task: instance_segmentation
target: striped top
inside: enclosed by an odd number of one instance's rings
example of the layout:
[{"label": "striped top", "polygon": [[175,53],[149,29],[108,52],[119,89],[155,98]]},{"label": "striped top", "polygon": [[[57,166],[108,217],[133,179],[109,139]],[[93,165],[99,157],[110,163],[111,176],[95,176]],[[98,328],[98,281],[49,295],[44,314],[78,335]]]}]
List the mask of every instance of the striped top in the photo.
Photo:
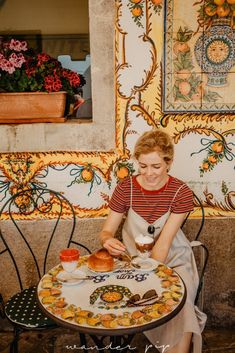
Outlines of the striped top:
[{"label": "striped top", "polygon": [[[193,194],[190,188],[185,183],[178,179],[170,176],[168,182],[160,190],[146,190],[141,187],[137,180],[136,176],[132,176],[132,209],[149,223],[153,223],[154,222],[169,210],[173,213],[179,214],[191,211],[193,208]],[[109,203],[109,207],[114,211],[127,214],[130,207],[131,199],[131,178],[129,177],[120,182],[116,187]],[[181,188],[176,196],[175,195],[179,188]]]}]

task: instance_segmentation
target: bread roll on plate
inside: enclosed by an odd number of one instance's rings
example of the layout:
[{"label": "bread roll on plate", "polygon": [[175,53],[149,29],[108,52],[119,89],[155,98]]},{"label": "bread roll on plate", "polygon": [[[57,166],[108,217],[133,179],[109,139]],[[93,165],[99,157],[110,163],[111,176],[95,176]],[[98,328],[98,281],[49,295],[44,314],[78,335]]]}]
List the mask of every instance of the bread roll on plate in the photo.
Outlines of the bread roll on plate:
[{"label": "bread roll on plate", "polygon": [[89,267],[92,271],[99,272],[108,272],[113,271],[114,267],[114,260],[107,250],[102,248],[102,249],[97,250],[97,251],[89,256],[88,261],[88,269]]}]

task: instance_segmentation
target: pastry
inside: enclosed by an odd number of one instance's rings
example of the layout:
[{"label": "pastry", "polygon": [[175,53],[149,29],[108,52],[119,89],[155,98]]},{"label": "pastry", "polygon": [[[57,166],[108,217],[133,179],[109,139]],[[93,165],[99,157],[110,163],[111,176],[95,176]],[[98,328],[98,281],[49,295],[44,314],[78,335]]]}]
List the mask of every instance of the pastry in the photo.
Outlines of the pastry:
[{"label": "pastry", "polygon": [[62,318],[65,319],[69,319],[74,318],[75,315],[73,311],[68,309],[65,309],[63,313],[61,315]]},{"label": "pastry", "polygon": [[101,323],[99,318],[97,317],[88,317],[87,320],[86,319],[88,325],[93,326],[99,326],[100,324]]},{"label": "pastry", "polygon": [[93,312],[91,311],[85,310],[81,310],[75,314],[79,315],[77,316],[88,318],[93,316]]},{"label": "pastry", "polygon": [[44,297],[42,299],[42,303],[45,304],[51,304],[55,302],[56,301],[56,297],[54,296],[50,296],[52,295]]},{"label": "pastry", "polygon": [[92,270],[98,272],[109,272],[113,270],[114,266],[114,260],[113,258],[106,249],[99,249],[99,250],[89,256],[88,261],[88,267]]}]

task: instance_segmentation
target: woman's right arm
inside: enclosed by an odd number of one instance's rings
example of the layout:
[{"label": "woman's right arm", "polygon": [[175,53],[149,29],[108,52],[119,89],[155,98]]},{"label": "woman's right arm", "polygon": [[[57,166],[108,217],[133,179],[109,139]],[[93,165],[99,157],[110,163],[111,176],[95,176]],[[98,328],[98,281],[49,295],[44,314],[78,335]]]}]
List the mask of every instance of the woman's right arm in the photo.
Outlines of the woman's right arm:
[{"label": "woman's right arm", "polygon": [[119,240],[115,238],[115,234],[121,222],[123,217],[123,213],[119,213],[112,210],[110,210],[110,212],[105,222],[102,230],[100,234],[99,235],[102,246],[108,250],[111,255],[117,256],[121,254],[126,249],[123,243],[119,241]]}]

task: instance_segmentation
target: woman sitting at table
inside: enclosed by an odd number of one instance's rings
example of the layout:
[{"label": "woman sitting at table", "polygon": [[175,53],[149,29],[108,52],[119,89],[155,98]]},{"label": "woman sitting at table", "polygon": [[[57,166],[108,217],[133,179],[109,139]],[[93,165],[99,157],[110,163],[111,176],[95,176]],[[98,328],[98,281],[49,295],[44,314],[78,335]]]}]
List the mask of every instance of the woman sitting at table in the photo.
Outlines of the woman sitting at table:
[{"label": "woman sitting at table", "polygon": [[[198,310],[194,305],[194,301],[198,285],[198,274],[192,250],[189,242],[180,228],[187,213],[193,209],[193,193],[184,182],[168,174],[173,159],[174,149],[170,136],[161,130],[152,130],[143,134],[137,141],[134,151],[134,156],[138,162],[139,172],[137,176],[129,177],[120,182],[115,189],[109,204],[110,211],[100,234],[102,246],[108,250],[110,254],[117,256],[127,249],[132,255],[137,254],[134,239],[140,234],[152,236],[155,240],[155,244],[152,250],[151,257],[175,269],[185,282],[187,289],[187,300],[182,310],[172,320],[157,328],[144,333],[153,345],[168,347],[164,352],[175,353],[189,353],[192,340],[193,344],[193,353],[200,353],[202,344],[201,335],[206,319],[206,315]],[[123,243],[114,237],[122,218],[126,215],[126,219],[122,231]]]}]

